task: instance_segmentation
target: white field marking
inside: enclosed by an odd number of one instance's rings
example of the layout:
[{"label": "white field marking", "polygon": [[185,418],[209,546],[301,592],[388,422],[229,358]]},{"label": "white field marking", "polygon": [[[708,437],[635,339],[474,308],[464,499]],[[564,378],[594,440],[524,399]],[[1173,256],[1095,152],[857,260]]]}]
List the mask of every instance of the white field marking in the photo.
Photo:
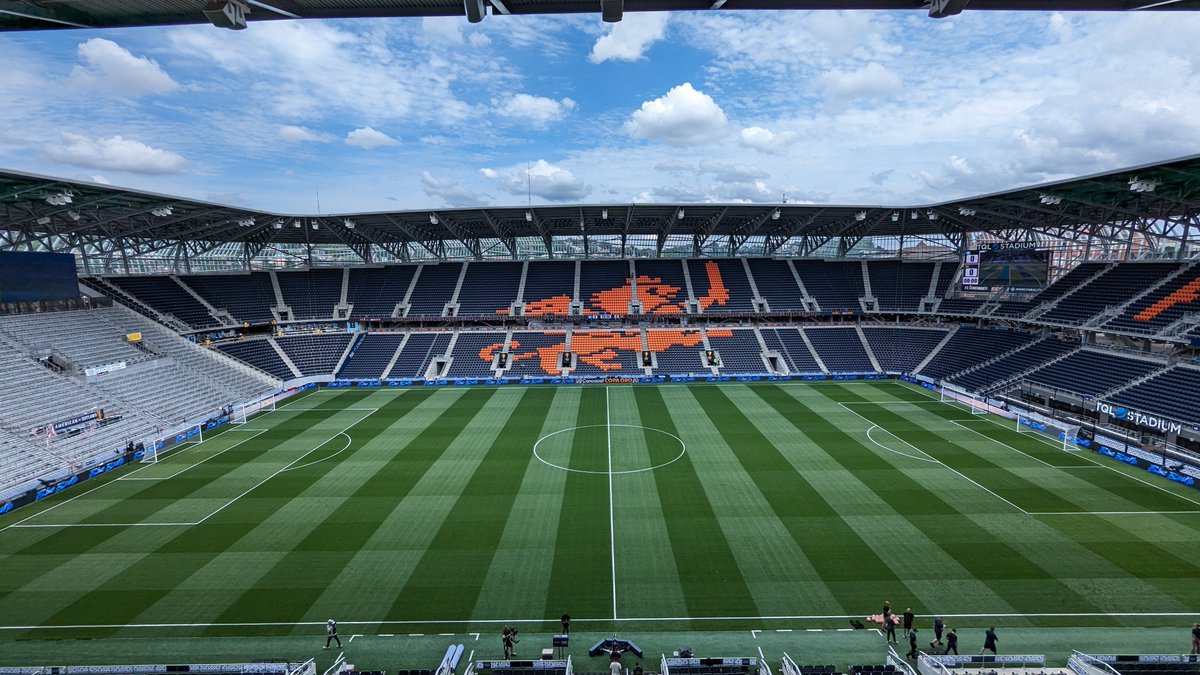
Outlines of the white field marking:
[{"label": "white field marking", "polygon": [[807,633],[808,632],[823,632],[823,629],[815,629],[811,628],[809,629],[805,629]]},{"label": "white field marking", "polygon": [[[536,459],[547,466],[570,472],[598,475],[619,475],[640,473],[650,471],[667,466],[679,460],[686,452],[686,444],[682,439],[674,434],[658,429],[641,425],[625,424],[595,424],[570,427],[552,432],[540,438],[534,443],[533,452]],[[555,464],[541,457],[537,449],[543,441],[557,435],[583,429],[605,427],[611,437],[611,428],[634,428],[652,431],[671,437],[680,443],[681,449],[680,454],[668,461],[654,466],[636,469],[617,471],[596,471],[572,468]]]},{"label": "white field marking", "polygon": [[242,493],[199,520],[194,522],[166,523],[87,523],[65,524],[35,524],[25,525],[23,520],[7,527],[11,528],[60,528],[83,527],[128,527],[151,526],[193,526],[200,525],[226,508],[247,495],[273,478],[290,469],[297,463],[323,446],[371,416],[372,412],[351,423],[342,430],[307,451],[282,468],[276,471]]},{"label": "white field marking", "polygon": [[379,634],[378,637],[394,637],[394,634]]},{"label": "white field marking", "polygon": [[351,644],[356,637],[360,637],[363,635],[357,634],[352,634],[347,642],[347,644]]},{"label": "white field marking", "polygon": [[856,629],[850,628],[839,628],[835,630],[838,632],[852,632]]},{"label": "white field marking", "polygon": [[[1121,471],[1105,462],[1099,461],[1093,458],[1087,453],[1076,455],[1081,457],[1101,468],[1112,471],[1133,480],[1200,506],[1200,502],[1166,488],[1165,486],[1150,482],[1128,473]],[[1037,441],[1061,451],[1061,447],[1040,434],[1035,433],[1034,437]],[[1009,430],[1007,426],[1001,424],[994,419],[994,415],[990,414],[981,416],[992,424],[1002,429]],[[933,400],[932,395],[925,393],[926,399],[923,403],[935,403],[942,405],[940,401]],[[905,390],[913,391],[908,387],[904,387]],[[924,393],[925,391],[922,387],[920,393]],[[1150,513],[1148,512],[1130,512],[1134,513]],[[906,403],[915,403],[907,400]]]},{"label": "white field marking", "polygon": [[415,633],[411,633],[407,635],[410,637],[422,637],[425,635],[423,634]]},{"label": "white field marking", "polygon": [[1029,515],[1047,516],[1056,515],[1084,515],[1099,516],[1122,515],[1153,515],[1186,514],[1200,514],[1199,510],[1189,510],[1185,511],[1089,511],[1067,512],[1029,512]]},{"label": "white field marking", "polygon": [[881,629],[877,628],[874,628],[875,632],[881,637],[884,637],[884,634]]},{"label": "white field marking", "polygon": [[1053,469],[1067,469],[1075,467],[1069,467],[1053,465],[1041,459],[1027,453],[1009,444],[986,435],[981,432],[966,425],[961,421],[957,420],[946,420],[964,429],[980,436],[992,442],[1010,449]]},{"label": "white field marking", "polygon": [[753,639],[757,639],[757,634],[761,631],[759,630],[750,630]]},{"label": "white field marking", "polygon": [[775,632],[780,633],[788,633],[792,632],[792,629],[776,629]]},{"label": "white field marking", "polygon": [[608,470],[609,514],[612,585],[612,598],[613,620],[617,619],[617,575],[615,551],[615,532],[613,486],[612,459],[611,416],[611,407],[609,401],[609,388],[605,387],[606,409],[606,434],[607,438]]},{"label": "white field marking", "polygon": [[455,634],[453,633],[440,633],[437,635],[442,636],[452,636]]},{"label": "white field marking", "polygon": [[350,448],[352,444],[352,439],[350,435],[343,432],[338,435],[344,436],[346,439],[346,443],[344,447],[336,452],[322,459],[315,460],[307,463],[285,469],[283,470],[294,470],[308,467],[328,460],[340,454]]},{"label": "white field marking", "polygon": [[[888,447],[880,443],[873,438],[871,434],[873,430],[879,429],[884,431],[888,431],[877,425],[874,424],[867,430],[866,435],[868,439],[877,446],[889,452],[911,459],[938,464],[942,464],[938,460],[925,457],[920,457],[903,453]],[[891,432],[886,432],[890,434]]]},{"label": "white field marking", "polygon": [[[324,620],[301,622],[259,622],[191,623],[15,625],[0,626],[0,631],[116,629],[199,628],[243,628],[324,626]],[[989,618],[1004,619],[1053,618],[1158,618],[1191,617],[1200,614],[1200,610],[1172,612],[1102,612],[1052,613],[932,613],[946,618],[965,619]],[[767,616],[646,617],[622,617],[616,620],[624,623],[637,622],[735,621],[801,620],[838,620],[861,619],[863,615],[773,615]],[[549,624],[557,623],[557,618],[531,618],[521,619],[506,618],[502,619],[394,620],[372,620],[338,621],[343,626],[409,625],[447,624],[451,625],[480,624],[542,623]],[[572,620],[601,622],[611,620],[607,618],[582,618]],[[408,637],[424,637],[424,633],[408,633]],[[792,629],[779,629],[785,632]]]},{"label": "white field marking", "polygon": [[467,662],[469,665],[473,660],[473,658],[475,651],[473,650],[472,649],[468,657]]},{"label": "white field marking", "polygon": [[249,442],[266,431],[265,429],[259,431],[252,436],[239,441],[231,446],[180,470],[168,476],[153,478],[135,477],[133,474],[155,465],[160,464],[180,455],[177,453],[170,456],[166,459],[154,464],[148,464],[135,470],[124,476],[119,477],[115,480],[145,480],[149,481],[162,480],[173,478],[230,450],[237,447],[243,443]]},{"label": "white field marking", "polygon": [[[936,462],[948,470],[980,488],[1024,514],[1029,515],[1029,512],[983,485],[943,462],[939,461]],[[930,456],[923,451],[897,435],[889,431],[897,439],[917,452]],[[870,420],[850,408],[839,402],[844,408],[862,419],[870,422]]]},{"label": "white field marking", "polygon": [[[480,636],[480,633],[469,633],[467,634],[473,636],[477,642]],[[472,654],[474,653],[472,650]],[[467,661],[470,662],[470,660]]]}]

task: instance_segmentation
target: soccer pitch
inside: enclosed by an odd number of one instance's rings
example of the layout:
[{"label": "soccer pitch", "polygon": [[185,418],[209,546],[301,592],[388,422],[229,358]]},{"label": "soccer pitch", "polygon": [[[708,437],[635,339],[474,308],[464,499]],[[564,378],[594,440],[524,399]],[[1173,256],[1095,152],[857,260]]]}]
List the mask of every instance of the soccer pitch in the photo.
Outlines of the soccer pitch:
[{"label": "soccer pitch", "polygon": [[484,630],[506,621],[549,628],[565,610],[584,630],[686,630],[768,626],[838,626],[877,612],[886,598],[895,608],[951,617],[960,625],[1053,626],[1162,626],[1190,624],[1200,607],[1200,493],[1082,452],[1065,452],[1050,439],[1014,431],[1011,422],[940,403],[918,388],[895,381],[749,384],[321,390],[207,438],[205,442],[0,518],[0,639],[59,636],[314,634],[327,617],[337,617],[346,633]]}]

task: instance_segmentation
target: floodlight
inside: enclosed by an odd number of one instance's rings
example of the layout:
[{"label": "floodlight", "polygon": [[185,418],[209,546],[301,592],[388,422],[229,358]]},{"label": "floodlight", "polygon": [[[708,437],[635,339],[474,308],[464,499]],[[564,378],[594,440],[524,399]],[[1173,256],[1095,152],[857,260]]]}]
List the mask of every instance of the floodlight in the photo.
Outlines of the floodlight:
[{"label": "floodlight", "polygon": [[677,219],[681,220],[684,219],[685,215],[685,210],[681,208],[677,210]]},{"label": "floodlight", "polygon": [[430,213],[429,218],[430,224],[434,225],[438,225],[439,224],[439,220],[436,214]]},{"label": "floodlight", "polygon": [[486,14],[483,0],[464,0],[464,9],[467,18],[470,23],[477,23],[481,22]]},{"label": "floodlight", "polygon": [[1142,180],[1135,176],[1129,180],[1130,191],[1139,192],[1152,192],[1157,188],[1160,183],[1154,180]]},{"label": "floodlight", "polygon": [[931,221],[936,221],[938,218],[938,214],[932,210],[927,210],[927,218]]},{"label": "floodlight", "polygon": [[349,219],[344,219],[343,224],[346,229],[355,229],[356,224],[353,220]]},{"label": "floodlight", "polygon": [[255,224],[255,220],[252,216],[248,218],[245,218],[238,221],[238,225],[242,227],[250,227]]},{"label": "floodlight", "polygon": [[65,191],[60,193],[55,194],[45,197],[45,203],[55,206],[63,206],[72,203],[73,197],[71,193]]},{"label": "floodlight", "polygon": [[1060,204],[1062,200],[1061,196],[1052,195],[1044,193],[1040,195],[1040,203],[1046,205],[1056,205]]},{"label": "floodlight", "polygon": [[777,208],[772,213],[771,218],[772,220],[776,220],[780,219],[781,215],[781,210]]},{"label": "floodlight", "polygon": [[891,216],[891,221],[896,223],[899,219],[899,213],[897,212],[893,212]]},{"label": "floodlight", "polygon": [[608,217],[608,213],[607,209],[603,209],[602,212],[602,219],[607,221]]},{"label": "floodlight", "polygon": [[273,223],[273,228],[278,230],[283,228],[283,221],[278,220]]},{"label": "floodlight", "polygon": [[623,16],[624,0],[600,0],[602,20],[607,23],[613,23],[620,22]]},{"label": "floodlight", "polygon": [[319,228],[319,224],[316,220],[312,221],[311,226],[313,230],[318,230]]},{"label": "floodlight", "polygon": [[215,26],[235,30],[241,30],[247,28],[246,15],[250,10],[244,0],[212,0],[205,5],[203,12],[207,19]]},{"label": "floodlight", "polygon": [[971,208],[963,207],[959,207],[959,214],[963,216],[973,216],[976,214],[976,210]]},{"label": "floodlight", "polygon": [[531,211],[527,210],[525,213],[525,218],[527,222],[532,222],[533,220],[533,215]]},{"label": "floodlight", "polygon": [[81,215],[79,211],[73,209],[67,211],[67,216],[73,220],[73,221],[77,221],[81,219]]},{"label": "floodlight", "polygon": [[855,214],[855,221],[865,221],[868,215],[866,211],[860,211]]},{"label": "floodlight", "polygon": [[297,219],[293,221],[293,227],[296,228],[301,228],[302,224],[300,220],[298,219]]},{"label": "floodlight", "polygon": [[917,220],[920,216],[919,212],[913,210],[910,214],[910,219]]},{"label": "floodlight", "polygon": [[38,218],[36,222],[39,225],[48,225],[52,220],[47,216],[43,216]]}]

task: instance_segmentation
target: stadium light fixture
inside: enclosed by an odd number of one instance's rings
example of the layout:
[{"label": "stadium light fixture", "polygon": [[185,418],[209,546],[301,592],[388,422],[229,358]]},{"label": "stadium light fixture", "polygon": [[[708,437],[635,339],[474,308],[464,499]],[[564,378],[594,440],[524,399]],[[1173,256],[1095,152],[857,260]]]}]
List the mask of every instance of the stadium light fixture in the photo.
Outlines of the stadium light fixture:
[{"label": "stadium light fixture", "polygon": [[429,221],[431,225],[437,225],[439,224],[439,220],[436,214],[431,213],[429,216]]},{"label": "stadium light fixture", "polygon": [[927,210],[927,218],[931,221],[936,221],[938,218],[938,214],[933,210]]},{"label": "stadium light fixture", "polygon": [[298,219],[297,219],[293,221],[293,227],[298,229],[302,227],[302,222]]},{"label": "stadium light fixture", "polygon": [[37,224],[42,226],[47,225],[52,221],[48,216],[42,216],[37,219]]},{"label": "stadium light fixture", "polygon": [[464,0],[464,11],[469,23],[480,23],[486,14],[483,0]]},{"label": "stadium light fixture", "polygon": [[356,224],[353,220],[349,219],[344,219],[343,224],[346,229],[355,229]]},{"label": "stadium light fixture", "polygon": [[963,216],[973,216],[976,214],[976,210],[971,208],[963,207],[959,207],[959,214]]},{"label": "stadium light fixture", "polygon": [[77,210],[72,209],[67,211],[67,214],[69,218],[74,221],[77,221],[81,219],[81,213]]},{"label": "stadium light fixture", "polygon": [[311,220],[311,227],[314,231],[319,229],[319,223],[317,220],[313,220],[312,222]]},{"label": "stadium light fixture", "polygon": [[73,195],[70,193],[65,191],[63,192],[50,195],[45,198],[46,203],[53,206],[63,206],[73,202]]},{"label": "stadium light fixture", "polygon": [[172,215],[173,211],[171,207],[167,206],[168,207],[159,207],[151,210],[151,214],[156,217],[166,217]]},{"label": "stadium light fixture", "polygon": [[531,211],[527,210],[525,213],[525,219],[528,223],[533,221],[533,215]]},{"label": "stadium light fixture", "polygon": [[608,217],[608,213],[607,209],[603,209],[602,212],[602,219],[607,221]]},{"label": "stadium light fixture", "polygon": [[205,5],[203,11],[204,15],[214,26],[234,30],[242,30],[247,27],[246,15],[251,10],[243,0],[212,0]]},{"label": "stadium light fixture", "polygon": [[915,220],[919,218],[921,214],[917,211],[912,211],[910,214],[910,219]]},{"label": "stadium light fixture", "polygon": [[255,220],[252,216],[248,218],[245,218],[238,221],[238,225],[242,227],[250,227],[255,224]]},{"label": "stadium light fixture", "polygon": [[776,220],[780,219],[781,215],[781,210],[777,208],[773,212],[771,216],[771,220]]},{"label": "stadium light fixture", "polygon": [[280,220],[276,220],[273,224],[273,228],[277,230],[282,229],[284,223]]},{"label": "stadium light fixture", "polygon": [[865,221],[868,215],[866,211],[860,211],[855,214],[855,221]]},{"label": "stadium light fixture", "polygon": [[1142,180],[1135,176],[1129,180],[1130,190],[1136,192],[1152,192],[1161,184],[1157,181],[1153,180]]},{"label": "stadium light fixture", "polygon": [[1048,194],[1040,194],[1040,203],[1046,205],[1056,205],[1061,204],[1062,200],[1061,196],[1052,195]]},{"label": "stadium light fixture", "polygon": [[899,213],[897,212],[893,212],[891,216],[891,221],[896,223],[899,219]]},{"label": "stadium light fixture", "polygon": [[677,220],[681,220],[685,218],[685,210],[681,208],[677,210]]}]

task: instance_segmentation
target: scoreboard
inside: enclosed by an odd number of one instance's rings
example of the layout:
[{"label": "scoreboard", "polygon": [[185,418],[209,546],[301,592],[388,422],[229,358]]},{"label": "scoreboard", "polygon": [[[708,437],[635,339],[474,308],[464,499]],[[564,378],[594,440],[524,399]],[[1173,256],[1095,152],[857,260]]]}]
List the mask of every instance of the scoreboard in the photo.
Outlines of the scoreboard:
[{"label": "scoreboard", "polygon": [[964,256],[963,272],[961,282],[963,289],[973,291],[992,291],[1004,289],[1010,292],[1038,292],[1047,286],[1049,274],[1050,251],[1022,245],[1004,244],[993,244],[986,248],[968,251]]}]

